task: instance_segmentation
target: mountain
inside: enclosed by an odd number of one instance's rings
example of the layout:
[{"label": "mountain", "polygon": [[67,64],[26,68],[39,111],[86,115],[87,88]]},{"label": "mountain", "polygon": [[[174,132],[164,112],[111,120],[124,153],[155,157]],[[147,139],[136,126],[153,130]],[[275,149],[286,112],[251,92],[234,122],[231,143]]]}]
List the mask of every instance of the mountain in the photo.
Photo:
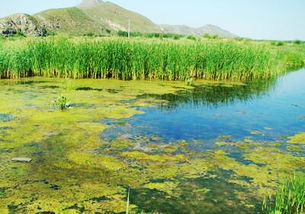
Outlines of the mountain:
[{"label": "mountain", "polygon": [[72,8],[57,9],[53,9],[41,12],[33,16],[40,24],[46,27],[49,31],[54,32],[58,34],[83,35],[89,33],[101,34],[106,32],[105,26],[101,23],[97,22],[92,19],[82,10],[73,6]]},{"label": "mountain", "polygon": [[217,35],[221,37],[231,38],[238,37],[232,33],[217,26],[213,25],[206,25],[202,27],[198,28],[194,28],[184,25],[160,25],[160,26],[164,32],[168,33],[172,33],[186,35],[203,35],[207,34],[212,35]]},{"label": "mountain", "polygon": [[201,28],[193,28],[186,26],[157,25],[147,18],[137,13],[125,9],[113,3],[100,0],[83,0],[78,6],[69,8],[46,10],[31,16],[27,14],[17,14],[0,19],[0,35],[7,35],[21,33],[32,36],[43,36],[52,33],[71,35],[82,35],[90,33],[97,34],[101,34],[114,33],[118,31],[128,31],[129,20],[130,22],[131,32],[152,33],[163,33],[192,34],[194,35],[213,34],[225,37],[234,37],[235,35],[216,26],[208,25]]},{"label": "mountain", "polygon": [[128,31],[128,25],[129,19],[131,24],[131,31],[136,32],[148,33],[151,32],[161,32],[161,28],[157,25],[147,18],[139,14],[125,9],[113,3],[108,2],[104,2],[100,0],[85,0],[77,7],[80,9],[89,17],[97,23],[101,23],[108,29],[116,31],[119,30]]}]

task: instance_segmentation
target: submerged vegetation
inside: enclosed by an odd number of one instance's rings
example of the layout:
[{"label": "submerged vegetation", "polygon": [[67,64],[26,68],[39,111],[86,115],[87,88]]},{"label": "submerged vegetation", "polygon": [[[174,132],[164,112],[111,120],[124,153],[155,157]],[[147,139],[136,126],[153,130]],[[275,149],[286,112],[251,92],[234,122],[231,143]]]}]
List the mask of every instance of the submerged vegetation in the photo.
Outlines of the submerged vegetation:
[{"label": "submerged vegetation", "polygon": [[210,41],[177,41],[147,40],[135,39],[131,40],[123,39],[70,39],[53,37],[33,40],[29,39],[16,42],[20,46],[9,44],[2,45],[0,52],[0,78],[15,78],[35,76],[74,78],[111,78],[125,80],[145,79],[174,80],[204,79],[215,80],[246,80],[258,78],[268,78],[276,76],[292,68],[303,66],[305,57],[302,53],[302,45],[295,45],[300,48],[285,49],[253,44],[244,44],[237,41],[224,42],[220,40]]}]

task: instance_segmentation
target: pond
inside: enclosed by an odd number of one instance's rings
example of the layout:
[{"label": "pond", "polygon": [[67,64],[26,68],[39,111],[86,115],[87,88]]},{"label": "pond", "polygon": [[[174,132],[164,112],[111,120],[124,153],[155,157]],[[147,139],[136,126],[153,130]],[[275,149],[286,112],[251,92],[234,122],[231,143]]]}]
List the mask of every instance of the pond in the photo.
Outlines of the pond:
[{"label": "pond", "polygon": [[[305,87],[305,70],[300,70],[275,79],[252,81],[247,83],[227,82],[198,81],[194,87],[188,86],[183,82],[153,81],[81,80],[36,78],[16,80],[0,80],[0,213],[125,213],[129,194],[129,213],[260,213],[263,198],[273,193],[278,185],[289,176],[304,173],[305,163]],[[54,101],[60,96],[67,97],[68,109],[62,111],[56,107]],[[31,163],[17,163],[10,160],[15,157],[25,157],[33,159]]]}]

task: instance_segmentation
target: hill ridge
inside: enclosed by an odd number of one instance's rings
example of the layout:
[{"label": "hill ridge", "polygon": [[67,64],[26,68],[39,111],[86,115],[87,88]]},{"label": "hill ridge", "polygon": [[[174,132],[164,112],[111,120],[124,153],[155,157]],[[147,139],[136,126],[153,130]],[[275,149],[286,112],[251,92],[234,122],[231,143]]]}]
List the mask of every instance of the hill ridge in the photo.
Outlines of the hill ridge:
[{"label": "hill ridge", "polygon": [[187,25],[175,25],[161,24],[160,26],[164,32],[169,33],[173,33],[185,35],[198,35],[198,36],[206,34],[213,35],[217,35],[223,37],[228,37],[230,38],[237,37],[236,35],[218,26],[210,24],[204,25],[200,27],[195,28]]},{"label": "hill ridge", "polygon": [[106,3],[102,0],[82,0],[82,2],[78,5],[77,6],[77,7],[82,8],[86,8],[95,6],[99,4]]},{"label": "hill ridge", "polygon": [[154,23],[149,19],[139,13],[128,10],[118,5],[108,1],[98,0],[83,0],[80,4],[74,7],[45,10],[33,15],[23,14],[16,14],[2,18],[0,18],[0,35],[7,35],[20,33],[32,36],[43,36],[52,33],[72,35],[78,36],[91,33],[96,34],[103,34],[114,33],[118,31],[127,31],[129,19],[131,23],[131,32],[150,33],[172,33],[181,34],[202,35],[207,33],[224,37],[236,37],[235,35],[215,25],[208,25],[198,28],[194,28],[184,25],[159,25]]}]

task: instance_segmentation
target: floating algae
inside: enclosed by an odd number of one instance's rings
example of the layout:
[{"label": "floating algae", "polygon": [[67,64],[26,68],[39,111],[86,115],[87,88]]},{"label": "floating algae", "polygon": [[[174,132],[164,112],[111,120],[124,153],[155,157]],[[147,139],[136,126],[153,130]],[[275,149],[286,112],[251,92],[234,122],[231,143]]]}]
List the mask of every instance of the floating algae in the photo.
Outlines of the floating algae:
[{"label": "floating algae", "polygon": [[[146,93],[151,94],[175,94],[183,89],[191,90],[184,82],[136,81],[125,82],[114,80],[73,80],[33,78],[22,82],[32,82],[28,84],[19,84],[15,81],[3,80],[0,89],[6,92],[0,94],[0,112],[12,112],[18,120],[0,121],[0,127],[6,127],[0,130],[0,154],[1,166],[6,165],[0,176],[0,213],[121,213],[126,211],[127,192],[130,188],[130,213],[149,213],[153,212],[166,213],[232,213],[237,210],[241,213],[253,213],[258,210],[262,197],[273,192],[282,179],[295,173],[301,173],[305,163],[304,156],[296,156],[294,152],[283,149],[293,145],[283,140],[234,139],[234,133],[218,134],[212,142],[200,138],[194,139],[172,140],[156,133],[146,133],[149,124],[143,122],[137,133],[129,131],[133,126],[132,120],[146,112],[154,106],[171,105],[169,100],[163,101],[150,97],[140,96]],[[63,112],[50,108],[50,102],[60,95],[65,95],[74,106]],[[34,160],[29,164],[22,164],[9,161],[15,157],[30,157]],[[121,135],[111,135],[111,139],[104,134],[120,126],[125,133]],[[75,90],[88,87],[99,90]],[[36,106],[30,109],[26,106]]]}]

